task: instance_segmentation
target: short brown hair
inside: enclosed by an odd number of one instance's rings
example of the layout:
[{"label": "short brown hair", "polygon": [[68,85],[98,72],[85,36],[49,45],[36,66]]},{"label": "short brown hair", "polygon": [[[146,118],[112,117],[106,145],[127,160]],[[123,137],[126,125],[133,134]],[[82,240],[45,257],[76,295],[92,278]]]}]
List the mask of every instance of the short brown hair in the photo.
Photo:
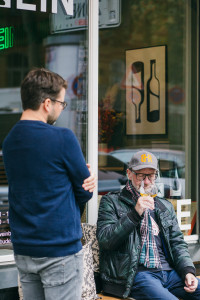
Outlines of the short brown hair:
[{"label": "short brown hair", "polygon": [[38,110],[40,106],[41,103],[47,98],[55,98],[60,92],[62,88],[68,89],[67,88],[67,82],[59,75],[44,68],[34,68],[27,74],[23,81],[21,85],[21,95],[22,105],[24,110],[30,109],[34,110]]}]

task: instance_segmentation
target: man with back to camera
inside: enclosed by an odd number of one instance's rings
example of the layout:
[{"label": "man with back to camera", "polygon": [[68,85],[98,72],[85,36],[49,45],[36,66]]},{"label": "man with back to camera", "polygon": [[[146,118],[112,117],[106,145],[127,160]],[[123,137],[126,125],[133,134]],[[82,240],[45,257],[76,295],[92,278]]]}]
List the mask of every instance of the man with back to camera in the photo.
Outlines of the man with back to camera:
[{"label": "man with back to camera", "polygon": [[195,300],[200,299],[200,280],[195,277],[195,269],[189,254],[187,245],[180,230],[173,206],[168,200],[157,197],[155,193],[155,181],[157,177],[158,167],[157,158],[151,153],[143,150],[134,154],[129,164],[127,171],[128,180],[126,185],[121,192],[109,193],[102,198],[100,203],[97,226],[97,237],[100,249],[100,270],[104,292],[106,293],[125,298],[129,296],[141,300],[151,299],[162,300],[174,300],[180,298],[186,300]]},{"label": "man with back to camera", "polygon": [[61,76],[42,68],[37,68],[30,71],[21,84],[21,95],[23,112],[20,120],[9,133],[3,144],[3,155],[9,186],[9,217],[16,264],[18,268],[23,292],[24,300],[81,300],[81,289],[83,268],[82,263],[82,247],[80,239],[82,235],[80,223],[80,210],[92,196],[96,181],[95,175],[90,174],[90,166],[86,164],[79,144],[74,134],[69,129],[51,126],[55,122],[66,105],[64,100],[67,83]]}]

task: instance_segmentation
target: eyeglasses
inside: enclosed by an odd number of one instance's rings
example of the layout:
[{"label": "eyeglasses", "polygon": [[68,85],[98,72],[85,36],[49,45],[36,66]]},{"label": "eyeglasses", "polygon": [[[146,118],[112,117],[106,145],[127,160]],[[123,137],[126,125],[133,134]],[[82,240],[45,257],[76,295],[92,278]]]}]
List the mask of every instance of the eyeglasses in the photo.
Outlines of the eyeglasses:
[{"label": "eyeglasses", "polygon": [[131,168],[130,170],[135,176],[136,174],[136,178],[138,181],[142,181],[146,179],[144,178],[148,177],[149,180],[152,181],[156,180],[158,176],[158,173],[145,174],[141,173],[138,173],[134,172]]},{"label": "eyeglasses", "polygon": [[62,106],[63,111],[67,106],[67,102],[63,101],[64,102],[54,99],[50,98],[51,101],[60,103]]}]

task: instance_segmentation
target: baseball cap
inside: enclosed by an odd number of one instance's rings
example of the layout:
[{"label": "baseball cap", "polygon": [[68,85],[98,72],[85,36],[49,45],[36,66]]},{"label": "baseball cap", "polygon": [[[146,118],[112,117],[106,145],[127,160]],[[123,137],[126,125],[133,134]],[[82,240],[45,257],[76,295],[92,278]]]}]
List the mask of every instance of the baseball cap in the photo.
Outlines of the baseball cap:
[{"label": "baseball cap", "polygon": [[145,168],[151,168],[157,170],[158,170],[158,162],[156,156],[151,153],[147,151],[143,150],[136,152],[132,157],[129,163],[129,168],[131,168],[134,170],[139,170]]}]

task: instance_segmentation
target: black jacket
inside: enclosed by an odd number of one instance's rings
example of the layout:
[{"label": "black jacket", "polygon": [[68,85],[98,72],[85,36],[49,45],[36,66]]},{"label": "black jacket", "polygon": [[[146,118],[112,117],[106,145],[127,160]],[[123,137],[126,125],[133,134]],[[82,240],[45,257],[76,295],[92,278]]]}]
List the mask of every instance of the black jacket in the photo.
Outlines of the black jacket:
[{"label": "black jacket", "polygon": [[[139,256],[141,247],[141,240],[139,231],[142,218],[134,208],[135,205],[129,192],[124,188],[121,192],[113,193],[109,193],[102,197],[100,204],[97,225],[97,237],[100,249],[100,270],[103,287],[103,291],[116,296],[125,298],[129,295],[138,267]],[[184,280],[186,273],[191,273],[195,275],[195,269],[189,254],[187,244],[184,240],[183,235],[180,230],[174,209],[172,204],[167,200],[155,197],[155,213],[161,233],[165,255],[167,260]]]}]

